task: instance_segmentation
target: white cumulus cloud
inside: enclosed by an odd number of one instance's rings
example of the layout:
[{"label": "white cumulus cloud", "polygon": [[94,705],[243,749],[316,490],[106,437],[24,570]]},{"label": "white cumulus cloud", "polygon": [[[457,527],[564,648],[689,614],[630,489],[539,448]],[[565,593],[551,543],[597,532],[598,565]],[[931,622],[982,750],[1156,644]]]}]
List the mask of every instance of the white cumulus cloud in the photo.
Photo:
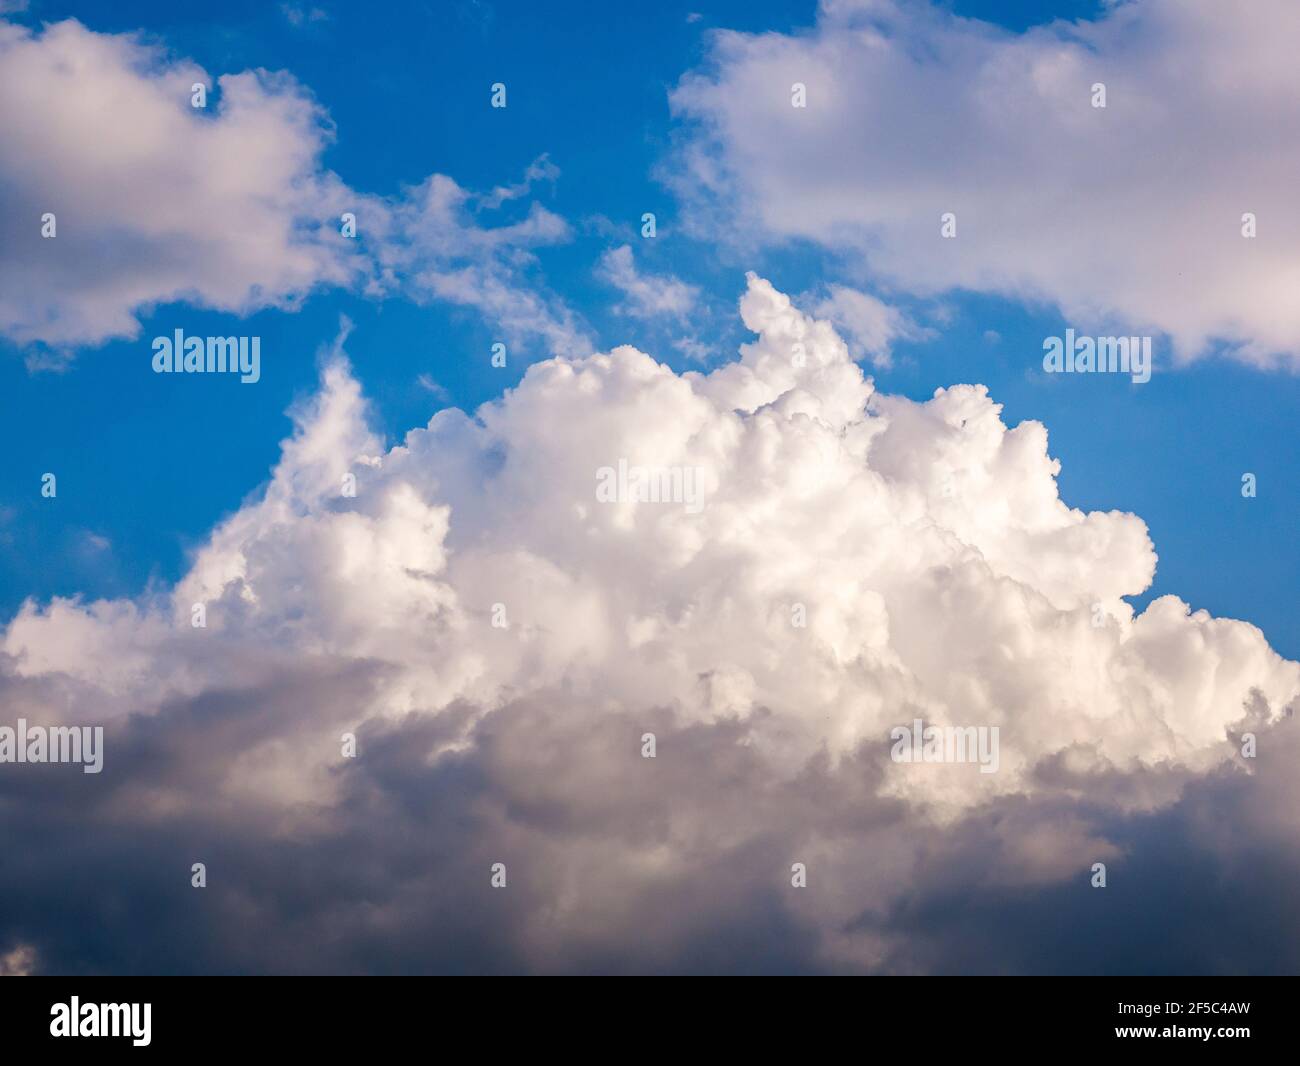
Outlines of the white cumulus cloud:
[{"label": "white cumulus cloud", "polygon": [[[661,968],[734,965],[733,929],[749,966],[924,970],[957,966],[971,930],[911,929],[907,900],[948,895],[959,881],[974,905],[996,908],[1007,891],[1048,890],[1102,862],[1122,863],[1139,819],[1219,788],[1249,817],[1233,831],[1294,841],[1294,832],[1233,784],[1253,777],[1238,737],[1254,731],[1275,793],[1293,780],[1300,665],[1277,656],[1258,629],[1162,596],[1137,616],[1124,599],[1148,587],[1157,560],[1143,521],[1128,512],[1081,512],[1060,499],[1045,427],[1032,420],[1010,427],[983,385],[952,385],[923,403],[877,393],[834,329],[752,274],[739,311],[755,338],[712,373],[679,373],[634,348],[533,364],[517,387],[471,414],[445,408],[390,447],[370,427],[363,391],[339,349],[326,364],[319,393],[301,407],[267,489],[214,529],[175,588],[129,600],[27,602],[0,635],[0,688],[7,706],[33,723],[108,723],[95,829],[126,865],[100,881],[108,895],[184,847],[223,853],[223,878],[239,887],[240,910],[207,916],[217,968],[363,968],[378,957],[398,967]],[[891,729],[914,721],[1000,729],[999,769],[891,761]],[[698,471],[701,504],[597,499],[598,470],[620,466]],[[514,889],[508,917],[482,902],[489,863],[507,861]],[[12,932],[60,965],[55,919],[30,918]],[[286,847],[314,874],[283,886],[264,858]],[[810,890],[785,889],[793,860],[810,870]],[[168,899],[159,903],[171,923],[197,920]],[[294,899],[291,927],[266,899]],[[87,807],[65,801],[81,840]],[[340,754],[343,732],[359,737],[356,759]],[[656,759],[639,756],[646,731],[657,736]],[[46,810],[65,809],[48,794],[30,794]]]},{"label": "white cumulus cloud", "polygon": [[[1052,303],[1080,324],[1115,324],[1169,335],[1179,358],[1194,358],[1221,341],[1235,356],[1263,365],[1300,364],[1300,217],[1294,209],[1293,176],[1300,167],[1300,67],[1294,60],[1300,8],[1286,0],[1226,6],[1213,0],[1136,0],[1108,5],[1095,21],[1055,22],[1016,34],[927,5],[878,0],[824,0],[813,30],[792,35],[716,32],[708,66],[683,78],[672,97],[675,112],[696,124],[673,183],[695,206],[696,223],[726,236],[813,239],[879,280],[920,294],[963,288]],[[944,213],[956,215],[956,238],[940,237]],[[794,84],[806,87],[806,108],[791,106]],[[1245,214],[1256,217],[1257,237],[1242,237]],[[1096,84],[1105,85],[1106,108],[1092,107]]]},{"label": "white cumulus cloud", "polygon": [[[757,339],[715,372],[677,374],[634,348],[534,365],[517,388],[470,416],[449,408],[388,450],[368,427],[360,386],[340,357],[330,364],[264,495],[217,527],[168,601],[27,604],[2,640],[20,675],[64,674],[146,705],[231,680],[227,644],[389,664],[388,682],[356,716],[437,713],[460,700],[485,714],[509,701],[566,688],[579,703],[620,709],[667,705],[690,721],[738,717],[775,765],[792,772],[820,749],[843,756],[913,719],[1001,727],[1001,773],[950,778],[953,802],[971,803],[993,791],[1033,790],[1035,766],[1069,751],[1089,765],[1127,768],[1171,762],[1203,769],[1225,758],[1224,731],[1261,700],[1274,718],[1300,694],[1300,666],[1280,659],[1252,625],[1208,616],[1167,595],[1136,617],[1124,599],[1148,587],[1157,561],[1143,521],[1127,512],[1080,512],[1059,499],[1045,427],[1032,421],[1008,428],[983,385],[954,385],[922,403],[876,393],[829,324],[806,316],[766,282],[752,276],[740,312]],[[597,499],[597,470],[626,465],[698,471],[702,506]],[[885,780],[928,801],[937,783],[895,766]],[[206,603],[210,632],[190,631],[193,604]],[[346,474],[357,479],[356,497],[343,494]],[[793,624],[796,604],[806,612],[807,628]],[[499,603],[508,627],[491,624]]]},{"label": "white cumulus cloud", "polygon": [[[56,351],[138,335],[140,318],[157,304],[176,300],[243,315],[266,307],[293,308],[319,287],[349,288],[380,297],[400,291],[418,300],[438,299],[477,308],[513,342],[539,340],[547,352],[591,350],[573,313],[529,276],[537,247],[569,240],[567,223],[534,201],[521,221],[492,226],[480,213],[526,197],[534,181],[553,180],[559,171],[543,157],[528,168],[522,182],[476,199],[449,177],[437,174],[391,198],[351,190],[320,158],[335,134],[327,115],[306,88],[285,72],[251,71],[213,76],[136,35],[98,33],[70,19],[35,31],[0,21],[0,195],[6,204],[0,223],[0,333],[20,345],[43,345]],[[206,108],[191,107],[191,86],[199,82],[210,93]],[[340,233],[344,211],[356,216],[357,237],[351,240]],[[42,218],[55,215],[55,236],[42,236]]]}]

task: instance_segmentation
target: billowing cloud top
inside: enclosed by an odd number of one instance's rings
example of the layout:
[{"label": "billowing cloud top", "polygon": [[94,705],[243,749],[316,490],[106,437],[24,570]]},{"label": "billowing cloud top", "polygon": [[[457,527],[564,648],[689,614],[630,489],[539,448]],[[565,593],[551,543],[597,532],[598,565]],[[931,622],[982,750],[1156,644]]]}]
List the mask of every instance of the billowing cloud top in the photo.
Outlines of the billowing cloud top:
[{"label": "billowing cloud top", "polygon": [[[1235,735],[1281,729],[1300,698],[1300,665],[1279,658],[1253,625],[1208,616],[1167,595],[1136,617],[1123,598],[1147,587],[1157,561],[1143,521],[1128,513],[1079,512],[1060,501],[1042,424],[1005,425],[984,386],[956,384],[923,403],[877,394],[835,332],[753,274],[739,309],[755,339],[715,372],[680,374],[633,348],[533,365],[517,387],[471,416],[449,408],[388,450],[367,425],[365,400],[340,351],[326,365],[319,394],[302,408],[267,489],[215,529],[173,591],[132,601],[27,603],[0,639],[7,702],[33,721],[109,722],[100,815],[116,832],[190,834],[221,854],[280,839],[321,861],[400,870],[364,919],[351,889],[335,884],[308,907],[345,908],[372,949],[410,902],[402,862],[368,850],[416,846],[419,889],[482,917],[474,957],[556,966],[606,951],[647,964],[721,915],[733,893],[760,892],[762,921],[799,929],[797,955],[879,966],[900,949],[893,934],[852,924],[863,909],[888,908],[924,876],[916,863],[945,825],[982,824],[1003,884],[1055,883],[1116,852],[1076,806],[1085,794],[1095,817],[1159,811],[1196,781],[1244,775]],[[1000,768],[891,762],[889,730],[919,718],[930,724],[1000,728]],[[600,491],[603,475],[676,470],[684,494],[659,502]],[[522,896],[507,918],[477,899],[493,856],[521,868]],[[794,859],[809,862],[826,889],[815,904],[774,892]],[[351,942],[313,958],[291,949],[288,967],[357,966],[365,952]],[[229,967],[267,967],[270,942],[215,949]],[[674,900],[658,913],[655,948],[629,909],[649,894]],[[693,880],[734,863],[730,890]],[[879,849],[881,864],[867,873],[851,840]],[[340,758],[341,731],[358,732],[360,757]],[[657,758],[639,757],[644,732],[657,734]],[[243,888],[229,900],[230,918],[249,904]],[[360,844],[377,819],[396,827]],[[195,604],[206,609],[206,628],[192,627]],[[417,808],[432,821],[403,826]]]},{"label": "billowing cloud top", "polygon": [[[1123,599],[1149,586],[1156,559],[1143,522],[1131,514],[1073,511],[1058,498],[1045,427],[1032,421],[1008,430],[983,386],[952,386],[923,404],[876,394],[829,325],[804,316],[766,282],[751,276],[741,315],[758,337],[737,361],[708,374],[677,374],[635,349],[534,365],[518,388],[470,417],[446,409],[388,453],[367,428],[361,390],[341,358],[325,370],[321,394],[303,411],[266,494],[218,527],[163,612],[157,603],[27,606],[4,642],[22,674],[57,671],[165,699],[170,686],[204,685],[204,642],[194,640],[184,679],[139,659],[188,626],[193,603],[208,604],[212,643],[231,640],[391,663],[395,677],[373,712],[437,711],[462,698],[486,709],[562,682],[629,706],[650,701],[696,717],[772,712],[771,744],[802,759],[823,745],[841,754],[911,716],[1002,725],[1020,771],[1072,745],[1105,762],[1196,760],[1218,745],[1256,686],[1277,713],[1296,695],[1297,668],[1276,658],[1253,626],[1210,618],[1166,597],[1137,619]],[[702,504],[599,501],[597,469],[630,466],[697,471]],[[509,631],[493,632],[491,604],[505,604]],[[790,620],[799,603],[809,619],[806,634]],[[997,779],[1004,788],[1026,784],[1016,770]],[[342,494],[345,474],[358,480],[355,499]]]}]

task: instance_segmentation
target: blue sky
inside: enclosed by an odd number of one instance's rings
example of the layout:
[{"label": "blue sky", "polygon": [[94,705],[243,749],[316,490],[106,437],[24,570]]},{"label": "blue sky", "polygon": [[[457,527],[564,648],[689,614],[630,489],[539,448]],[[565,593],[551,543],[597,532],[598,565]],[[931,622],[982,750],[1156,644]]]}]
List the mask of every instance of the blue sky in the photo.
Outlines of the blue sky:
[{"label": "blue sky", "polygon": [[[716,361],[729,359],[746,335],[732,312],[750,268],[793,295],[845,279],[838,259],[800,240],[741,256],[678,230],[679,202],[660,178],[684,121],[670,113],[667,95],[683,74],[704,62],[710,30],[801,32],[815,18],[813,4],[666,3],[613,18],[602,4],[571,4],[553,16],[528,5],[463,3],[330,8],[328,17],[295,25],[273,4],[229,4],[215,33],[207,13],[166,4],[37,4],[16,19],[31,24],[74,16],[100,32],[139,30],[215,73],[257,67],[288,70],[315,94],[337,128],[323,162],[353,188],[388,196],[436,171],[475,191],[517,181],[530,162],[545,154],[561,173],[537,198],[573,226],[572,241],[540,249],[538,277],[582,317],[601,348],[631,342],[678,369],[697,366],[672,346],[673,329],[615,312],[615,292],[592,271],[606,249],[632,242],[640,266],[699,285]],[[318,350],[334,337],[341,313],[355,324],[348,350],[390,443],[446,402],[470,409],[516,381],[527,363],[549,354],[536,342],[514,351],[504,372],[487,364],[495,326],[471,309],[322,290],[296,311],[262,310],[244,328],[263,337],[263,379],[255,388],[154,376],[143,356],[148,338],[181,325],[195,333],[223,331],[229,317],[179,302],[143,312],[141,337],[83,347],[63,372],[28,372],[19,345],[6,343],[0,370],[4,406],[0,607],[8,616],[29,596],[122,596],[180,575],[189,549],[265,478],[288,428],[284,409],[315,386]],[[920,399],[955,381],[985,382],[1010,423],[1035,418],[1047,424],[1064,500],[1083,509],[1127,509],[1146,519],[1160,556],[1153,594],[1175,590],[1194,607],[1259,624],[1279,653],[1300,657],[1296,557],[1299,382],[1295,374],[1212,359],[1160,374],[1147,387],[1104,376],[1065,384],[1038,371],[1042,337],[1061,332],[1068,321],[1052,306],[953,290],[937,301],[898,297],[900,305],[948,312],[928,339],[895,342],[893,367],[872,369],[880,389]],[[1096,6],[969,3],[954,10],[1017,30],[1052,16],[1087,17]],[[484,107],[490,83],[507,82],[511,106],[499,112]],[[35,489],[47,469],[61,477],[58,500],[43,500]],[[642,211],[656,212],[660,234],[647,242],[637,232]],[[1259,497],[1244,500],[1238,490],[1244,470],[1258,475]],[[441,401],[416,382],[427,374],[447,392]]]}]

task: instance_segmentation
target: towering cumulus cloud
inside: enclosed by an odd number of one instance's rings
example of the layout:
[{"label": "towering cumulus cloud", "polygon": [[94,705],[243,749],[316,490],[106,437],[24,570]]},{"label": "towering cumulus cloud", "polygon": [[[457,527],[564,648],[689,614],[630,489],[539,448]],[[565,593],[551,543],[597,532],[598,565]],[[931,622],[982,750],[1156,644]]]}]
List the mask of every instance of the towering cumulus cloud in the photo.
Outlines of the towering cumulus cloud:
[{"label": "towering cumulus cloud", "polygon": [[[1258,629],[1161,597],[1137,617],[1124,599],[1150,584],[1157,556],[1136,515],[1073,510],[1059,499],[1044,426],[1030,421],[1008,429],[984,386],[956,384],[923,403],[877,394],[833,329],[752,274],[739,310],[756,339],[715,372],[678,374],[633,348],[533,365],[518,386],[474,415],[445,409],[390,449],[368,427],[362,390],[336,352],[264,492],[216,528],[174,590],[133,601],[28,603],[2,634],[4,699],[35,723],[108,721],[102,774],[45,778],[40,825],[26,825],[1,803],[4,832],[32,847],[25,880],[5,866],[0,892],[18,901],[0,934],[53,968],[77,955],[90,968],[262,969],[733,968],[963,969],[995,935],[1008,968],[1068,968],[1099,937],[1119,950],[1177,869],[1152,867],[1134,842],[1145,833],[1236,841],[1207,852],[1206,907],[1220,906],[1225,864],[1260,838],[1295,840],[1295,824],[1270,815],[1293,787],[1300,666],[1275,655]],[[999,730],[999,767],[892,760],[890,731],[913,722]],[[1052,910],[1081,942],[1034,945],[1001,907]],[[1113,912],[1100,913],[1086,881],[1093,862],[1111,863]],[[186,882],[191,861],[206,862],[209,886],[200,907]],[[625,471],[617,493],[598,496],[601,468]],[[91,901],[76,892],[75,868],[98,886]],[[965,920],[944,909],[960,882]],[[1231,960],[1230,946],[1205,944],[1206,959]],[[495,862],[509,870],[504,891],[488,882]],[[1244,732],[1256,735],[1257,758],[1241,757]],[[340,755],[342,734],[356,733],[356,757]],[[1261,916],[1274,904],[1268,888],[1254,888]],[[79,900],[80,936],[62,923]],[[791,885],[794,863],[806,868],[807,888]],[[145,931],[124,917],[148,909]]]}]

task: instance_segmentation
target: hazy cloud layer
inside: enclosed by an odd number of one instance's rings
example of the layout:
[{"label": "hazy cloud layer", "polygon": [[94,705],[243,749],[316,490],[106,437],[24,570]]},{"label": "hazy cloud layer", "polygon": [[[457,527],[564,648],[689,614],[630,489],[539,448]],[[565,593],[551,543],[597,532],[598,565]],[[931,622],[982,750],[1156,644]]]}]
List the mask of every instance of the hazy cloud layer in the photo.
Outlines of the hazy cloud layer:
[{"label": "hazy cloud layer", "polygon": [[[1095,22],[1056,22],[1017,34],[926,6],[881,0],[823,0],[814,30],[796,35],[715,32],[708,66],[683,78],[672,98],[676,113],[696,123],[670,178],[704,232],[739,242],[810,238],[841,254],[849,268],[918,294],[963,287],[1053,303],[1079,324],[1168,333],[1180,358],[1192,358],[1221,340],[1238,357],[1263,365],[1300,362],[1300,213],[1295,210],[1294,175],[1300,168],[1300,75],[1293,44],[1300,36],[1300,7],[1286,0],[1231,5],[1209,0],[1138,0],[1109,7]],[[940,237],[940,218],[956,215],[956,239]],[[794,84],[806,86],[806,108],[791,106]],[[1246,212],[1256,216],[1257,237],[1241,235]],[[1096,83],[1105,85],[1106,108],[1091,106]]]},{"label": "hazy cloud layer", "polygon": [[[65,766],[6,766],[1,776],[0,955],[41,970],[979,970],[1288,969],[1298,958],[1294,911],[1277,889],[1295,874],[1298,665],[1275,655],[1258,629],[1162,597],[1137,617],[1123,599],[1149,585],[1156,559],[1143,522],[1131,513],[1074,511],[1059,499],[1043,425],[1006,426],[983,386],[954,385],[923,404],[876,393],[834,330],[752,275],[740,311],[755,339],[716,372],[678,374],[633,348],[533,365],[517,388],[470,415],[445,409],[390,448],[368,427],[365,399],[340,349],[328,363],[265,492],[216,528],[175,590],[130,601],[28,603],[0,636],[0,697],[8,718],[107,725],[104,772],[85,776]],[[889,730],[912,722],[1000,727],[1000,768],[891,762]],[[695,470],[702,504],[598,501],[598,469],[620,465]],[[1087,872],[1099,860],[1111,867],[1108,888],[1091,889]],[[208,889],[188,885],[194,861],[208,864]],[[1256,733],[1259,758],[1241,758],[1239,735]],[[489,887],[492,863],[507,864],[508,887]],[[341,758],[341,734],[357,733],[358,757]],[[791,887],[791,863],[807,864],[808,888]],[[657,758],[641,758],[645,732],[656,734]],[[194,604],[206,605],[207,628],[190,626]]]}]

